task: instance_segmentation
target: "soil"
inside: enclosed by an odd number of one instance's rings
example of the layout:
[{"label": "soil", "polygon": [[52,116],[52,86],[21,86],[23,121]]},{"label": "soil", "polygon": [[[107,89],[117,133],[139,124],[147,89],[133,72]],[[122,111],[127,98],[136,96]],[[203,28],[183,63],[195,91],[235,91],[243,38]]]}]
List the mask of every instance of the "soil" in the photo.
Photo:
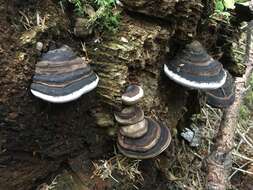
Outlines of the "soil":
[{"label": "soil", "polygon": [[[24,4],[19,1],[8,2],[1,0],[0,5],[0,68],[1,66],[0,79],[1,92],[0,99],[0,179],[0,190],[25,189],[32,189],[43,180],[59,169],[64,161],[70,157],[74,157],[84,150],[89,150],[90,153],[87,159],[98,156],[106,155],[111,146],[106,146],[106,137],[102,143],[97,143],[104,132],[94,127],[93,120],[89,111],[90,105],[96,106],[95,102],[90,102],[87,106],[87,98],[94,100],[88,97],[97,95],[91,93],[75,102],[70,104],[53,106],[38,100],[33,97],[28,89],[33,75],[35,62],[38,54],[35,48],[35,44],[25,46],[20,43],[21,34],[25,31],[20,22],[21,17],[19,11],[27,11],[31,8],[25,6],[29,4]],[[55,11],[55,6],[51,1],[40,3],[37,1],[31,1],[30,7],[35,8],[41,6],[40,11],[47,10]],[[67,41],[71,43],[71,38]],[[51,36],[48,39],[50,42]]]},{"label": "soil", "polygon": [[[36,42],[40,41],[44,43],[43,52],[55,47],[59,47],[63,44],[70,45],[73,49],[81,54],[81,48],[80,39],[74,37],[72,31],[73,27],[72,16],[73,8],[63,13],[58,1],[48,0],[30,0],[26,1],[18,0],[0,0],[0,84],[1,88],[0,97],[0,190],[35,190],[38,185],[50,181],[63,170],[81,170],[86,172],[83,181],[87,181],[86,188],[91,190],[120,189],[134,189],[132,183],[126,182],[120,174],[115,174],[118,179],[122,179],[120,183],[98,179],[90,180],[93,173],[92,160],[106,160],[114,156],[115,136],[108,135],[108,129],[99,127],[95,122],[94,112],[102,109],[112,113],[112,108],[102,102],[95,90],[73,102],[62,105],[53,105],[42,101],[32,96],[29,90],[37,59],[41,55],[36,49]],[[169,83],[161,84],[160,97],[156,97],[155,90],[151,89],[150,94],[156,98],[146,101],[157,104],[148,111],[151,116],[154,110],[165,118],[169,118],[174,121],[170,123],[175,138],[177,134],[176,123],[188,109],[187,117],[198,111],[199,104],[196,93],[188,92],[181,87],[170,82],[162,76],[164,81]],[[161,26],[155,28],[164,32],[164,38],[156,38],[156,31],[152,31],[153,23],[148,24],[141,20],[139,25],[147,27],[143,35],[151,40],[146,44],[140,44],[153,51],[154,57],[147,52],[147,67],[145,71],[137,72],[132,71],[137,64],[131,67],[128,78],[134,80],[145,77],[148,79],[145,85],[160,85],[160,81],[156,84],[159,72],[158,63],[151,65],[160,56],[160,52],[156,52],[161,42],[167,41],[168,36],[172,37],[171,46],[186,37],[186,33],[192,29],[183,18],[187,31],[179,27],[179,35],[172,38],[174,28],[169,35],[168,29],[165,33]],[[176,189],[157,165],[162,159],[158,158],[142,161],[139,166],[145,180],[135,185],[141,189],[152,190]],[[218,36],[217,32],[222,30],[211,23],[207,23],[204,28],[200,27],[193,29],[194,33],[199,33],[197,37],[207,48],[212,55],[218,58],[222,57],[220,48],[216,48]],[[172,142],[171,148],[162,155],[167,161],[171,159],[172,155],[176,155],[178,143]],[[42,22],[45,17],[47,29],[38,27],[36,15],[40,17]],[[142,33],[135,33],[135,30],[131,30],[137,37],[142,38]],[[135,22],[132,17],[128,23],[134,26]],[[80,160],[77,166],[72,165],[76,160]],[[190,19],[197,25],[197,19]],[[137,52],[130,52],[130,57]],[[167,108],[160,109],[165,104]],[[143,32],[141,26],[138,31]],[[156,66],[156,73],[152,69]],[[199,18],[201,15],[192,15]],[[80,162],[85,163],[80,167]],[[125,57],[119,59],[121,62]],[[163,105],[159,103],[164,100]],[[114,53],[119,54],[115,49]],[[147,17],[142,15],[142,19]],[[199,13],[200,9],[195,11]],[[231,34],[231,38],[235,37]],[[133,60],[134,65],[136,60]]]},{"label": "soil", "polygon": [[[92,92],[86,95],[74,102],[62,105],[52,105],[39,100],[31,95],[29,88],[34,71],[34,67],[39,54],[36,49],[36,41],[43,40],[45,46],[43,51],[47,51],[50,48],[59,46],[64,43],[69,44],[74,48],[80,48],[80,42],[69,33],[68,28],[71,24],[69,20],[63,15],[57,2],[53,2],[49,0],[41,1],[32,0],[28,2],[16,0],[8,1],[0,0],[0,84],[1,88],[0,99],[0,190],[31,190],[36,188],[39,184],[49,180],[64,168],[66,168],[70,159],[83,154],[86,156],[82,159],[91,164],[91,160],[106,159],[113,156],[113,138],[107,135],[106,129],[98,128],[94,123],[94,118],[90,110],[95,110],[101,107],[96,94]],[[41,17],[48,13],[56,17],[52,20],[56,23],[49,23],[49,29],[43,33],[36,29],[36,10],[38,10]],[[145,189],[155,189],[155,187],[160,187],[160,179],[156,182],[157,178],[146,181],[143,185]],[[33,33],[37,31],[35,42],[27,43],[21,40],[28,35],[25,40],[29,40]],[[159,173],[155,168],[144,167],[148,170],[152,170],[153,175],[157,176]],[[24,15],[31,19],[27,31],[23,25],[27,25],[27,21]],[[106,189],[101,187],[95,189]]]}]

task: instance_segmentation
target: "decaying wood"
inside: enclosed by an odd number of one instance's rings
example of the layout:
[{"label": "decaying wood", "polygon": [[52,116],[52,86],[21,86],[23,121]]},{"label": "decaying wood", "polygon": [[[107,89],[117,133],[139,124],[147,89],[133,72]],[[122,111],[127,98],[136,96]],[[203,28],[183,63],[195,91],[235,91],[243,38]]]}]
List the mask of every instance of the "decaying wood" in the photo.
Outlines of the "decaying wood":
[{"label": "decaying wood", "polygon": [[252,38],[253,23],[252,20],[249,24],[249,36],[248,43],[250,44],[248,53],[249,53],[248,59],[246,63],[247,68],[245,74],[241,77],[237,77],[235,82],[236,88],[236,96],[235,101],[228,109],[224,110],[223,117],[220,125],[219,134],[216,140],[215,146],[213,151],[210,155],[207,160],[208,165],[208,169],[206,185],[206,189],[213,190],[222,190],[226,189],[226,188],[229,183],[227,180],[229,169],[232,163],[231,156],[231,150],[233,149],[234,145],[235,130],[237,125],[238,120],[239,110],[243,100],[243,95],[245,94],[246,86],[249,80],[252,73],[253,65],[253,48],[251,40]]},{"label": "decaying wood", "polygon": [[[128,84],[135,83],[142,85],[144,89],[145,95],[141,103],[145,112],[152,114],[160,118],[171,127],[175,127],[180,115],[184,112],[184,106],[186,102],[187,96],[186,90],[172,82],[168,78],[164,76],[163,69],[163,60],[165,56],[165,52],[168,41],[174,34],[174,28],[170,26],[166,26],[160,25],[155,22],[146,21],[141,19],[131,17],[127,15],[123,15],[121,21],[121,25],[118,32],[112,36],[104,36],[101,42],[87,44],[89,55],[93,61],[92,65],[93,65],[100,78],[100,82],[97,91],[102,101],[112,107],[119,107],[122,105],[121,100],[122,93]],[[177,91],[177,96],[172,92]]]},{"label": "decaying wood", "polygon": [[[157,117],[169,127],[174,128],[184,112],[188,94],[185,89],[175,84],[165,77],[162,69],[163,63],[162,58],[165,53],[167,41],[175,34],[175,25],[164,26],[154,22],[143,21],[142,19],[136,19],[122,13],[122,20],[119,31],[115,36],[103,36],[102,40],[93,39],[91,44],[87,42],[88,57],[92,59],[94,69],[101,79],[97,90],[83,96],[78,100],[62,105],[49,104],[34,97],[29,90],[36,62],[38,58],[35,47],[37,40],[44,44],[43,50],[47,51],[49,47],[54,48],[66,44],[73,48],[75,52],[81,54],[81,46],[80,41],[75,39],[71,33],[70,21],[66,13],[62,12],[60,5],[50,0],[36,1],[36,8],[29,4],[30,9],[26,6],[19,7],[7,15],[4,1],[0,0],[0,59],[1,63],[0,76],[0,85],[4,90],[0,94],[0,186],[6,186],[10,190],[14,189],[25,190],[30,189],[54,172],[67,160],[78,155],[84,150],[88,150],[89,155],[85,158],[88,162],[94,159],[108,156],[113,152],[114,144],[114,137],[107,135],[107,130],[101,129],[98,123],[102,123],[116,129],[113,121],[96,121],[95,115],[99,117],[104,114],[96,114],[102,110],[112,116],[113,107],[121,106],[120,95],[128,83],[138,83],[144,86],[145,96],[141,104],[147,115]],[[32,20],[37,11],[41,19],[45,18],[46,29],[42,31],[33,30],[36,26],[36,18]],[[27,24],[25,16],[30,20],[30,30],[25,30],[22,24]],[[28,40],[23,43],[19,43],[21,37]],[[31,178],[31,168],[35,169]],[[28,161],[24,161],[23,153]],[[17,11],[23,11],[20,16]],[[10,4],[9,9],[14,9]],[[14,170],[16,175],[12,174]]]},{"label": "decaying wood", "polygon": [[[81,154],[84,150],[88,152],[82,160],[89,163],[94,159],[107,159],[112,155],[114,143],[114,137],[108,136],[106,130],[100,127],[101,125],[116,130],[113,119],[113,108],[121,106],[120,96],[125,88],[129,83],[137,83],[143,86],[145,93],[141,106],[145,110],[145,115],[158,118],[170,128],[175,128],[179,120],[184,116],[186,104],[192,110],[192,107],[187,90],[171,81],[164,75],[163,66],[166,53],[183,42],[184,45],[188,40],[197,39],[197,29],[200,22],[203,8],[200,0],[170,0],[150,1],[144,0],[138,1],[122,0],[123,8],[129,11],[122,11],[119,31],[113,35],[104,34],[100,38],[84,40],[88,56],[92,61],[92,66],[101,79],[97,90],[83,96],[79,99],[70,103],[62,105],[55,105],[44,102],[32,96],[29,90],[38,53],[35,49],[35,44],[39,41],[44,44],[43,51],[66,44],[73,48],[80,55],[82,51],[79,39],[73,38],[71,20],[68,11],[63,12],[57,1],[49,0],[29,0],[29,4],[19,0],[12,0],[8,7],[10,12],[6,15],[5,1],[0,0],[0,78],[0,85],[3,90],[0,94],[0,187],[8,187],[8,190],[27,190],[32,188],[46,178],[68,160]],[[143,189],[154,189],[149,185],[161,181],[161,177],[155,169],[150,167],[151,161],[144,162],[146,178]],[[45,28],[41,30],[33,30],[38,28],[34,20],[34,15],[39,15],[38,20],[45,20]],[[214,41],[215,34],[210,33],[208,28],[203,28],[209,36],[203,35],[207,42]],[[28,31],[24,30],[23,25],[28,26]],[[33,7],[32,2],[36,2]]]},{"label": "decaying wood", "polygon": [[203,7],[201,0],[179,0],[175,1],[171,0],[142,0],[138,1],[132,0],[120,0],[124,4],[123,8],[131,11],[141,13],[148,16],[160,18],[165,20],[168,22],[175,23],[177,26],[176,32],[177,32],[176,38],[183,40],[190,39],[196,35],[197,26],[200,19]]},{"label": "decaying wood", "polygon": [[[168,27],[162,27],[156,23],[152,23],[132,18],[127,15],[124,15],[121,20],[121,25],[118,32],[114,35],[104,36],[102,41],[97,43],[87,44],[89,54],[93,61],[93,65],[100,78],[100,83],[98,88],[98,92],[102,98],[102,101],[114,107],[121,104],[121,96],[124,89],[130,82],[139,83],[141,84],[148,80],[144,77],[138,81],[138,74],[146,71],[154,75],[158,75],[160,70],[160,64],[159,64],[161,57],[165,52],[167,41],[174,34],[174,30]],[[136,73],[132,73],[133,69]]]}]

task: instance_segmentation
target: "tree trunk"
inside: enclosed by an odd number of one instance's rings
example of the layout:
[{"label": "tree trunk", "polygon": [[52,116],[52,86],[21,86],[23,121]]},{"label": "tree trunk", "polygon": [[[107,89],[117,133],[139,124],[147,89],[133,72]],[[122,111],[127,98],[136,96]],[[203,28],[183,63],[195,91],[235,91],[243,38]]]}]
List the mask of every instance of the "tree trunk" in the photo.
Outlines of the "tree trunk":
[{"label": "tree trunk", "polygon": [[[0,84],[2,91],[0,95],[0,189],[13,189],[26,190],[31,189],[62,167],[70,158],[85,154],[83,159],[90,163],[92,159],[108,158],[112,155],[115,142],[115,134],[110,132],[117,129],[113,117],[113,111],[121,107],[121,93],[129,83],[137,83],[143,86],[146,95],[141,103],[146,115],[157,118],[167,125],[172,131],[176,131],[177,124],[186,111],[190,111],[194,106],[186,100],[197,100],[197,97],[192,97],[186,89],[170,81],[163,73],[163,64],[170,57],[174,55],[175,51],[187,42],[193,39],[199,39],[210,51],[213,45],[207,42],[216,41],[218,33],[205,37],[209,30],[209,24],[198,32],[199,24],[206,18],[201,18],[204,8],[200,1],[171,0],[151,1],[138,1],[122,0],[123,5],[119,30],[116,34],[105,34],[98,40],[91,37],[85,41],[88,56],[91,60],[93,68],[100,78],[99,86],[96,90],[73,102],[61,105],[48,104],[32,96],[29,89],[38,56],[35,46],[38,41],[43,42],[45,51],[52,47],[66,44],[73,48],[76,52],[82,55],[80,40],[73,36],[72,21],[72,14],[67,9],[63,12],[59,4],[49,0],[38,1],[32,0],[28,4],[19,0],[6,1],[0,0]],[[153,179],[160,179],[158,171],[153,168],[146,167],[147,173],[151,172],[157,177],[144,183],[143,189],[155,189],[150,185]],[[36,25],[36,20],[41,21],[40,25]],[[33,16],[39,14],[38,20]],[[28,29],[24,31],[24,26]]]}]

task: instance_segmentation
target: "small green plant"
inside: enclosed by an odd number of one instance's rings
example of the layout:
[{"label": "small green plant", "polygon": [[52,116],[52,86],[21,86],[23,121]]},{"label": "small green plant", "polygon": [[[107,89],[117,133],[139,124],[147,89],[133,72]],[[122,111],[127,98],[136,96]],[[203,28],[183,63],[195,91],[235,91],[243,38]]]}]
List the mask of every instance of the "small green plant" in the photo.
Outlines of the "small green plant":
[{"label": "small green plant", "polygon": [[228,9],[234,9],[235,7],[235,0],[216,0],[215,3],[215,5],[216,11],[221,12],[226,11]]},{"label": "small green plant", "polygon": [[240,120],[245,121],[247,121],[249,119],[251,111],[250,113],[250,111],[246,105],[242,105],[240,109],[240,115],[239,113],[240,119]]},{"label": "small green plant", "polygon": [[120,17],[120,13],[119,12],[115,12],[114,9],[116,5],[116,0],[61,0],[60,3],[64,5],[68,2],[74,5],[76,15],[81,17],[85,15],[85,5],[88,4],[92,5],[96,10],[95,14],[91,17],[87,19],[89,19],[89,21],[87,25],[94,27],[94,26],[100,28],[98,29],[105,30],[110,32],[114,32],[117,31],[119,24]]},{"label": "small green plant", "polygon": [[62,5],[64,5],[68,2],[74,5],[75,9],[76,10],[74,10],[77,15],[79,16],[83,16],[84,12],[84,1],[82,0],[61,0],[60,3]]},{"label": "small green plant", "polygon": [[235,3],[242,3],[247,1],[249,0],[215,0],[215,7],[216,11],[221,12],[223,12],[227,10],[228,9],[234,9],[235,7]]},{"label": "small green plant", "polygon": [[236,3],[242,3],[247,1],[249,0],[215,0],[215,10],[214,14],[211,15],[211,19],[212,18],[216,20],[228,23],[230,23],[230,19],[231,15],[229,9],[234,9]]},{"label": "small green plant", "polygon": [[77,15],[78,14],[80,16],[82,16],[84,12],[84,6],[82,1],[80,0],[68,0],[73,3],[75,7],[75,11]]},{"label": "small green plant", "polygon": [[95,0],[95,3],[99,6],[107,6],[116,5],[116,1],[114,0]]},{"label": "small green plant", "polygon": [[114,32],[117,31],[119,24],[120,17],[120,13],[118,12],[114,12],[113,10],[116,5],[116,0],[95,0],[96,5],[100,8],[104,8],[104,10],[102,14],[97,20],[96,22],[98,27],[102,30],[106,30],[110,32]]}]

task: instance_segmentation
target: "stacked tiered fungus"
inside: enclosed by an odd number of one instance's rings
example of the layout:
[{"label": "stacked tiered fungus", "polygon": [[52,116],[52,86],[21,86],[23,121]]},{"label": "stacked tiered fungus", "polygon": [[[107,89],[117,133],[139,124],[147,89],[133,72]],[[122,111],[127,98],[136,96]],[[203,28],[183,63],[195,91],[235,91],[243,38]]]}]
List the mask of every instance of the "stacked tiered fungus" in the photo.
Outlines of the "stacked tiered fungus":
[{"label": "stacked tiered fungus", "polygon": [[154,157],[158,155],[162,152],[169,146],[171,139],[171,135],[169,129],[165,126],[158,122],[150,118],[144,116],[144,113],[142,109],[136,105],[141,99],[144,95],[143,90],[140,86],[134,85],[130,85],[122,96],[122,100],[125,105],[130,105],[119,112],[115,113],[115,120],[119,123],[120,127],[118,134],[117,145],[120,152],[126,156],[131,158],[140,159],[145,159]]},{"label": "stacked tiered fungus", "polygon": [[62,103],[69,102],[78,98],[84,94],[92,90],[97,86],[99,79],[97,75],[93,71],[87,63],[81,58],[76,56],[74,52],[71,49],[71,48],[65,45],[58,49],[52,50],[47,52],[43,54],[40,60],[36,65],[35,74],[33,77],[33,81],[31,85],[31,91],[33,95],[39,98],[49,102],[56,103]]}]

